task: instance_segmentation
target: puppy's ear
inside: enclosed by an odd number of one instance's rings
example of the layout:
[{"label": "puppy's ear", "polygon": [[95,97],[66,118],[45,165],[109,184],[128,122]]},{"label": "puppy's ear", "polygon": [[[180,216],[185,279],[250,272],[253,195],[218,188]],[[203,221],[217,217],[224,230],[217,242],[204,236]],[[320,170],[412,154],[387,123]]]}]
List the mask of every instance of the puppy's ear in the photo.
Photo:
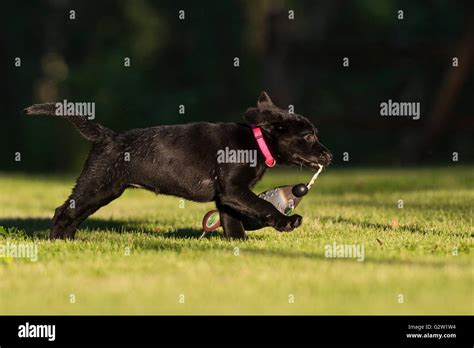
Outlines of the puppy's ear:
[{"label": "puppy's ear", "polygon": [[272,122],[275,121],[275,118],[269,110],[260,111],[258,108],[249,108],[244,114],[245,119],[247,120],[249,124],[257,126],[261,128],[269,133],[272,131]]},{"label": "puppy's ear", "polygon": [[262,109],[274,106],[273,102],[265,91],[262,91],[258,99],[257,104],[258,108],[261,109]]},{"label": "puppy's ear", "polygon": [[271,123],[276,121],[278,117],[277,113],[275,113],[275,109],[277,109],[268,95],[265,91],[262,91],[257,102],[257,108],[249,108],[244,114],[245,119],[251,124],[258,126],[264,129],[271,129]]}]

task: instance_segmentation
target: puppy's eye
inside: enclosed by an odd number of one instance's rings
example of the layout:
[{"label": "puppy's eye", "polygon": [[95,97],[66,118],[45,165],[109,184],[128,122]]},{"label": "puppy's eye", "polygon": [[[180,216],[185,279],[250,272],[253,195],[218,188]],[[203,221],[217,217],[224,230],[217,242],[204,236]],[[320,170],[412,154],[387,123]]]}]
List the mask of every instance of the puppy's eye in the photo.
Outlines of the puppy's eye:
[{"label": "puppy's eye", "polygon": [[283,125],[277,125],[275,129],[278,131],[278,132],[283,133],[287,131],[287,127],[286,127]]},{"label": "puppy's eye", "polygon": [[309,134],[304,135],[304,137],[303,137],[306,142],[311,142],[311,143],[315,141],[316,139],[315,135],[311,133],[307,133]]}]

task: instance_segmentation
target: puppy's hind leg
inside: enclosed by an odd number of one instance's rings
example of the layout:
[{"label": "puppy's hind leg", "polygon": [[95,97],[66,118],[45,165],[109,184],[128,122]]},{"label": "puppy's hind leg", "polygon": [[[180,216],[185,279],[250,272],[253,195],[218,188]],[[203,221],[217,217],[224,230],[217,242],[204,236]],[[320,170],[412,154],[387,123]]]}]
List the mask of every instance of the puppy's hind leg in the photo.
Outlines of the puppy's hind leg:
[{"label": "puppy's hind leg", "polygon": [[216,204],[219,211],[221,225],[223,228],[225,236],[230,239],[247,239],[247,236],[241,220],[239,218],[238,214],[230,208],[220,204]]},{"label": "puppy's hind leg", "polygon": [[85,219],[96,211],[101,207],[106,205],[123,194],[124,188],[120,187],[114,187],[110,185],[105,186],[99,186],[97,181],[87,181],[80,178],[77,183],[72,193],[65,203],[56,209],[50,234],[50,239],[74,239],[76,229]]}]

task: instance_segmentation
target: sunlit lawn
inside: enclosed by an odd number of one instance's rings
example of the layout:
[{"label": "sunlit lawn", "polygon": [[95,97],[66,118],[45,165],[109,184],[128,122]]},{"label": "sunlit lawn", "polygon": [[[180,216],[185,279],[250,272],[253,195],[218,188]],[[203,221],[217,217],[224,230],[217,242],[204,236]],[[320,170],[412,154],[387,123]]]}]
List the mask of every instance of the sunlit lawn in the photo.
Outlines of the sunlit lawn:
[{"label": "sunlit lawn", "polygon": [[[474,168],[459,168],[388,170],[329,170],[323,173],[297,209],[303,217],[303,226],[290,233],[281,234],[269,228],[249,233],[249,241],[229,241],[223,238],[222,231],[214,232],[208,239],[198,240],[202,215],[213,207],[213,203],[201,204],[186,201],[181,209],[179,198],[162,196],[139,190],[129,190],[119,199],[95,214],[82,225],[75,242],[49,241],[47,235],[54,208],[66,200],[75,178],[43,177],[6,174],[0,175],[0,236],[0,243],[38,243],[39,261],[15,258],[0,258],[0,314],[474,314],[473,303],[472,207],[474,200]],[[261,191],[272,186],[305,182],[312,174],[294,169],[286,171],[270,170],[255,190]],[[325,257],[325,246],[335,243],[364,245],[364,260]],[[403,200],[403,208],[399,208],[399,200]]]}]

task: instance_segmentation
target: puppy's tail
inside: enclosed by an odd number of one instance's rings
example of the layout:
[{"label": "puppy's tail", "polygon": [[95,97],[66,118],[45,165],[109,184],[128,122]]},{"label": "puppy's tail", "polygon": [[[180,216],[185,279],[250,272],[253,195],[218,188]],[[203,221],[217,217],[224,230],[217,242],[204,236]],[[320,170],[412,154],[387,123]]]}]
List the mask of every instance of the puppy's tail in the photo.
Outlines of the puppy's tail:
[{"label": "puppy's tail", "polygon": [[94,142],[98,142],[107,138],[111,137],[116,134],[111,130],[97,123],[89,121],[86,116],[60,116],[56,115],[56,103],[50,102],[51,103],[35,104],[26,108],[22,111],[27,115],[50,115],[60,117],[66,119],[74,125],[79,131],[82,136],[88,140]]}]

